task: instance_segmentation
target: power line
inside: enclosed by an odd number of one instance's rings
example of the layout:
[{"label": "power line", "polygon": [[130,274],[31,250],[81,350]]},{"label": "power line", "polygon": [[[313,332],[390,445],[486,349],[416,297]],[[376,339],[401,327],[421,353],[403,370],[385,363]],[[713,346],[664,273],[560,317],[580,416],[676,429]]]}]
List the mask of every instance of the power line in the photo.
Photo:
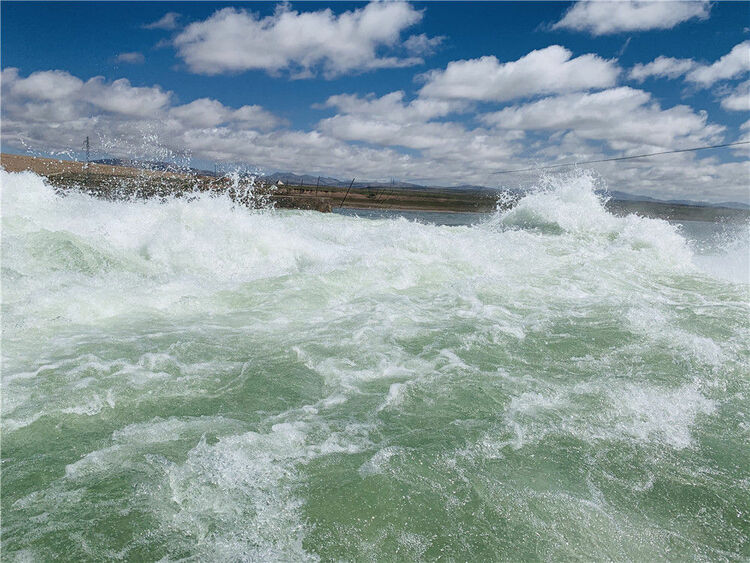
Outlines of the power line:
[{"label": "power line", "polygon": [[740,141],[737,142],[715,145],[673,150],[637,155],[576,162],[570,163],[521,169],[497,171],[492,173],[493,175],[533,171],[546,170],[570,166],[626,160],[642,158],[661,155],[688,152],[728,147],[732,146],[750,144],[750,141]]}]

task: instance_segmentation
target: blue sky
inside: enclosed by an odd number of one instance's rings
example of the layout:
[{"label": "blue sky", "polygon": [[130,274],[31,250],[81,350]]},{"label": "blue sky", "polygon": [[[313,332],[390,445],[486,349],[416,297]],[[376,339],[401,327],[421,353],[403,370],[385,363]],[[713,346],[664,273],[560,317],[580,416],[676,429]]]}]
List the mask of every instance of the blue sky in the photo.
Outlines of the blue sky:
[{"label": "blue sky", "polygon": [[[189,159],[195,164],[238,163],[268,171],[282,170],[377,180],[393,177],[423,183],[527,186],[537,180],[534,174],[497,177],[492,171],[730,142],[749,139],[750,4],[693,2],[644,3],[618,2],[451,3],[115,3],[2,3],[2,150],[40,154],[75,154],[84,136],[91,135],[97,155]],[[691,153],[593,167],[610,188],[660,197],[748,201],[748,151],[742,148]]]}]

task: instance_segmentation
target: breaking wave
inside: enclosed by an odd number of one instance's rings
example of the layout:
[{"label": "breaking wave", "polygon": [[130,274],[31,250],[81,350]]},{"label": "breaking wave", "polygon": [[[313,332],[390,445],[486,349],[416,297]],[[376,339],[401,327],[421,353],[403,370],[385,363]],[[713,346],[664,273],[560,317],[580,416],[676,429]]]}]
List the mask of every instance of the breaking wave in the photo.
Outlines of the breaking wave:
[{"label": "breaking wave", "polygon": [[371,220],[317,212],[252,210],[222,196],[112,202],[73,192],[61,197],[37,175],[2,173],[3,541],[7,554],[43,560],[64,549],[71,558],[232,560],[570,558],[740,558],[750,538],[743,503],[750,495],[747,452],[750,351],[746,224],[703,246],[682,227],[667,221],[609,214],[586,175],[553,181],[476,225],[448,227],[398,219]]}]

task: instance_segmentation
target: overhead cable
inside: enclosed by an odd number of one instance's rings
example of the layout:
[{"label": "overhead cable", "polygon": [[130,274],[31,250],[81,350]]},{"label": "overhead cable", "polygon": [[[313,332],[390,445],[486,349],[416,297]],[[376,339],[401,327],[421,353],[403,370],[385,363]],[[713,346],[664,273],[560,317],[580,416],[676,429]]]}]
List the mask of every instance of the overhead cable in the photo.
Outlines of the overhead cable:
[{"label": "overhead cable", "polygon": [[492,174],[504,174],[521,172],[546,170],[564,167],[588,164],[618,161],[650,157],[660,155],[680,153],[721,148],[741,145],[750,144],[750,141],[739,141],[731,143],[672,150],[645,154],[584,161],[538,167],[533,167],[521,169],[507,170],[492,172]]}]

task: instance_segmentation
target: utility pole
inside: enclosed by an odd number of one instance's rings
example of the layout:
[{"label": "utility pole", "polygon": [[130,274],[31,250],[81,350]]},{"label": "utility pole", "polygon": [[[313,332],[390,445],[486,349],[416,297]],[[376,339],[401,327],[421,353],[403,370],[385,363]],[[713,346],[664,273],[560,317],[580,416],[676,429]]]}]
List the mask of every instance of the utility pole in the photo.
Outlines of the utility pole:
[{"label": "utility pole", "polygon": [[355,178],[353,178],[341,203],[340,207],[343,209],[344,204],[347,198],[355,180]]},{"label": "utility pole", "polygon": [[86,136],[84,143],[85,154],[86,158],[86,162],[84,166],[84,169],[88,171],[90,159],[90,141],[89,136]]}]

